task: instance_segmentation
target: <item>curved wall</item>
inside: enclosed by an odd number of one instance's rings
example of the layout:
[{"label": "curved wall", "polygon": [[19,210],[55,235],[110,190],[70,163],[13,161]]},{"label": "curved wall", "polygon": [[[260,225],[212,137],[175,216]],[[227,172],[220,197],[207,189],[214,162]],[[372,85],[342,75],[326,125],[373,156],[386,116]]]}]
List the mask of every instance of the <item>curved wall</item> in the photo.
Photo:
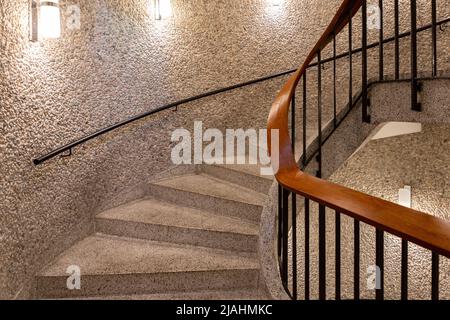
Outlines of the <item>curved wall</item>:
[{"label": "curved wall", "polygon": [[[279,8],[272,7],[270,0],[235,1],[231,0],[172,0],[172,17],[157,22],[148,11],[149,0],[106,0],[84,1],[62,0],[63,32],[61,39],[33,43],[28,40],[28,0],[0,0],[0,153],[1,157],[0,168],[0,296],[6,298],[27,297],[33,274],[75,240],[92,231],[91,217],[103,209],[139,196],[141,184],[148,182],[152,176],[171,167],[170,156],[170,135],[173,129],[180,127],[191,128],[194,120],[204,120],[204,126],[223,128],[264,127],[270,104],[284,79],[279,79],[202,100],[179,108],[177,112],[169,111],[108,135],[75,149],[72,158],[55,159],[35,168],[31,161],[34,157],[97,129],[136,114],[191,95],[292,68],[299,62],[316,37],[309,37],[321,27],[311,22],[328,22],[322,12],[340,1],[305,1],[285,0]],[[69,6],[76,4],[81,8],[81,29],[71,30],[66,27],[70,15]]]}]

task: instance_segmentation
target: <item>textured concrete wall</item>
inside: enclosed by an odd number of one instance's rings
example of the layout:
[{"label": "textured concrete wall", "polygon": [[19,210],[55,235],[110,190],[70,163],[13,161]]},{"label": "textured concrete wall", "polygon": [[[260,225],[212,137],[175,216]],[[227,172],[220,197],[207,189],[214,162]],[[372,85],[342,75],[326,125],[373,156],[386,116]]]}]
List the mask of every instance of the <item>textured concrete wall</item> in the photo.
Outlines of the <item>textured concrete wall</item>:
[{"label": "textured concrete wall", "polygon": [[72,158],[57,158],[37,168],[30,161],[42,153],[97,129],[138,113],[184,97],[293,67],[299,63],[329,20],[327,13],[333,11],[340,1],[305,1],[285,0],[280,8],[271,8],[269,0],[235,1],[190,1],[172,0],[173,14],[171,18],[157,21],[147,13],[148,0],[131,0],[61,1],[64,16],[68,5],[77,4],[81,7],[81,30],[68,30],[63,19],[63,36],[59,39],[33,43],[28,40],[28,0],[0,1],[0,131],[1,176],[0,203],[0,297],[27,296],[29,280],[36,271],[76,239],[91,231],[90,224],[92,215],[103,209],[140,195],[139,185],[150,180],[153,175],[170,167],[170,132],[181,125],[190,128],[194,120],[203,120],[208,127],[264,127],[270,104],[284,78],[185,105],[176,112],[168,111],[75,149]]}]

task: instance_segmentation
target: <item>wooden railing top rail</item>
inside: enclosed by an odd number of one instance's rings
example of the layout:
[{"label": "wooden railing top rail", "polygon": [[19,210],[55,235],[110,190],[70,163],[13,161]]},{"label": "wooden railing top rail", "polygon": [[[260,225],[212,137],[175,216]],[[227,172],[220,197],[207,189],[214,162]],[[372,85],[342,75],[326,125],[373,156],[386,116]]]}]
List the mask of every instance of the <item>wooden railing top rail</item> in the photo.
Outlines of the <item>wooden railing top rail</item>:
[{"label": "wooden railing top rail", "polygon": [[[288,118],[291,101],[298,83],[308,66],[317,55],[348,23],[350,18],[358,11],[362,4],[362,0],[344,0],[330,24],[301,67],[288,80],[279,93],[272,106],[268,121],[268,130],[279,130],[279,168],[275,175],[278,182],[285,188],[297,194],[301,195],[360,221],[422,246],[446,257],[450,257],[450,223],[446,221],[418,211],[338,185],[334,183],[311,176],[301,171],[295,160],[288,127]],[[272,156],[271,134],[268,135],[269,154]]]}]

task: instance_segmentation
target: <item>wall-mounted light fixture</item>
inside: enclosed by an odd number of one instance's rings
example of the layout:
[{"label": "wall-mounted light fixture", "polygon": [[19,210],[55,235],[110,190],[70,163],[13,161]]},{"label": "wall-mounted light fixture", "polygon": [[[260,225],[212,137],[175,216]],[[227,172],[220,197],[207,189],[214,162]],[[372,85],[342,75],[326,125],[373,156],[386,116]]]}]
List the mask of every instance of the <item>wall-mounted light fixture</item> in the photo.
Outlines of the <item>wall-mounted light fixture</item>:
[{"label": "wall-mounted light fixture", "polygon": [[281,4],[281,0],[271,0],[272,6],[280,6]]},{"label": "wall-mounted light fixture", "polygon": [[282,17],[283,12],[285,11],[284,8],[285,4],[283,0],[264,0],[266,5],[265,6],[265,11],[267,15],[267,19],[268,18],[273,22],[278,23],[279,21],[278,19]]},{"label": "wall-mounted light fixture", "polygon": [[161,20],[161,19],[170,17],[172,13],[172,10],[170,0],[153,0],[153,4],[154,6],[153,10],[154,12],[154,16],[156,20]]},{"label": "wall-mounted light fixture", "polygon": [[42,39],[57,38],[61,37],[61,17],[60,13],[59,0],[30,0],[30,37],[31,41],[38,41]]}]

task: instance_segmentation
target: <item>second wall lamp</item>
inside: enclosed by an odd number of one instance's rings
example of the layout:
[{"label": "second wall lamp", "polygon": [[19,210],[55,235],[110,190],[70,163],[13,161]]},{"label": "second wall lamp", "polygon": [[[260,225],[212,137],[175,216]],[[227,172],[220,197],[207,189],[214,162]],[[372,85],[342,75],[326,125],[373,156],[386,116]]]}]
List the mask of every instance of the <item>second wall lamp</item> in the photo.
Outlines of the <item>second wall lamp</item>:
[{"label": "second wall lamp", "polygon": [[42,39],[59,38],[61,35],[61,20],[60,7],[59,0],[30,0],[30,41],[38,41]]}]

